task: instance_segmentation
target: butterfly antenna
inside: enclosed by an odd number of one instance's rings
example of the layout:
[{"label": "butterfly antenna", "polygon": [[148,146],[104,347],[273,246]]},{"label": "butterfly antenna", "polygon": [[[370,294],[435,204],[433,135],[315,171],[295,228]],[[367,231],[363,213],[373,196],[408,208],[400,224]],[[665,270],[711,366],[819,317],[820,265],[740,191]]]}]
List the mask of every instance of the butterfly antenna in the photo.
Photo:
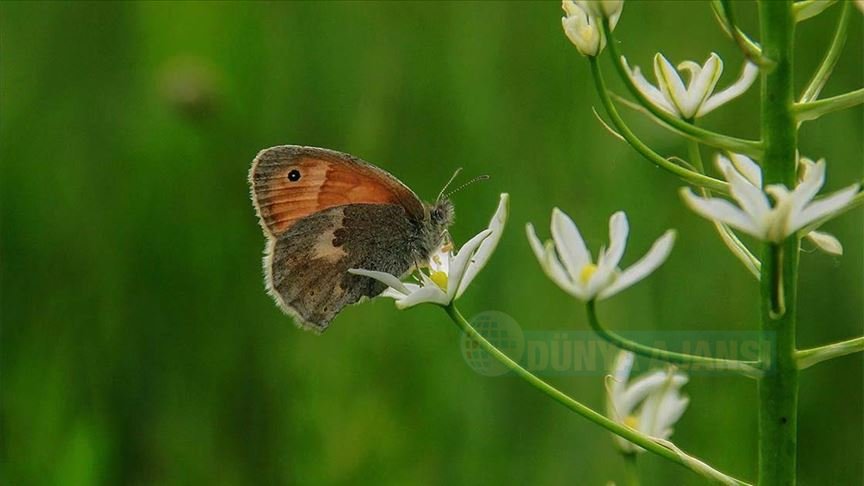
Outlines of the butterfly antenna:
[{"label": "butterfly antenna", "polygon": [[461,167],[456,169],[451,177],[439,193],[439,194],[436,199],[436,202],[440,201],[446,190],[462,170],[462,168]]},{"label": "butterfly antenna", "polygon": [[453,194],[465,188],[474,183],[481,181],[487,180],[491,177],[488,175],[480,175],[468,181],[449,192],[444,195],[445,198],[449,198]]}]

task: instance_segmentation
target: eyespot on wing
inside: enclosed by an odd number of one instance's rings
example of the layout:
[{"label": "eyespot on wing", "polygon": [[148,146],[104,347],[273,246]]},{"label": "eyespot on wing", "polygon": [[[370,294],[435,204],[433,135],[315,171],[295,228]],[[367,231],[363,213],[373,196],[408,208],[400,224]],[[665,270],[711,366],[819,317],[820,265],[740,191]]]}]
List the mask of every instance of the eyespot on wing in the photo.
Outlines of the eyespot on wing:
[{"label": "eyespot on wing", "polygon": [[285,232],[299,220],[312,214],[334,207],[349,204],[396,204],[402,206],[410,218],[419,221],[424,217],[423,203],[410,189],[389,173],[351,155],[322,148],[285,145],[262,150],[254,159],[249,175],[252,197],[261,226],[268,235],[276,236]]}]

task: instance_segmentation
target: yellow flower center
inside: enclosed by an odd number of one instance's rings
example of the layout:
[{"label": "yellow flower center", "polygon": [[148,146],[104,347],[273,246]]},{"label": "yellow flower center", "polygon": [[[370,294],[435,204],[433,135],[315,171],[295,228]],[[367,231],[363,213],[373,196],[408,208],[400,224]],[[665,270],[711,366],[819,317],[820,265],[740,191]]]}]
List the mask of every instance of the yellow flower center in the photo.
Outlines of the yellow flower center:
[{"label": "yellow flower center", "polygon": [[581,271],[579,277],[580,281],[584,284],[587,284],[590,279],[595,273],[597,270],[597,266],[589,263],[584,266]]},{"label": "yellow flower center", "polygon": [[637,429],[638,427],[639,422],[638,418],[632,415],[627,415],[629,416],[625,417],[623,421],[624,425],[633,429]]},{"label": "yellow flower center", "polygon": [[445,272],[439,271],[433,271],[430,275],[430,279],[440,288],[445,291],[446,291],[448,283],[448,276]]}]

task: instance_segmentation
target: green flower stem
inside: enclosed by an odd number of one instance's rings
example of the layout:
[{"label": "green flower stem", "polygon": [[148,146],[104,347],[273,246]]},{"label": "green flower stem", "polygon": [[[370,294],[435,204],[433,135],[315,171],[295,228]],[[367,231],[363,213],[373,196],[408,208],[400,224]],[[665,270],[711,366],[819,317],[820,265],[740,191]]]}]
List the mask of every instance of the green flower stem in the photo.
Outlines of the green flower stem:
[{"label": "green flower stem", "polygon": [[814,120],[826,114],[855,106],[864,103],[864,87],[850,92],[829,98],[803,103],[799,103],[795,105],[795,110],[796,116],[799,122],[809,121]]},{"label": "green flower stem", "polygon": [[606,330],[600,323],[596,314],[596,305],[595,301],[589,301],[586,305],[588,320],[591,327],[600,337],[621,348],[642,356],[675,364],[693,366],[702,366],[714,370],[721,371],[725,370],[753,378],[762,377],[762,372],[759,368],[759,363],[754,361],[748,361],[714,358],[670,351],[649,346],[627,339],[616,333]]},{"label": "green flower stem", "polygon": [[[721,240],[734,256],[739,259],[748,271],[758,280],[760,276],[761,263],[757,257],[751,252],[728,225],[712,219],[712,223],[716,230]],[[700,173],[705,173],[700,150],[699,143],[691,140],[688,147],[691,161]],[[703,188],[701,191],[703,197],[711,197],[711,191]]]},{"label": "green flower stem", "polygon": [[[794,235],[782,243],[765,245],[761,271],[762,329],[761,361],[765,373],[758,385],[759,409],[758,420],[759,454],[758,485],[763,486],[794,485],[796,481],[798,376],[795,342],[798,264],[801,241]],[[793,47],[795,23],[792,0],[764,0],[759,2],[759,11],[763,54],[776,62],[775,67],[761,76],[761,114],[764,151],[763,166],[766,184],[783,184],[787,187],[794,187],[797,177],[797,125],[794,110]]]},{"label": "green flower stem", "polygon": [[819,67],[808,84],[799,101],[801,103],[807,103],[816,99],[827,82],[838,60],[846,42],[850,14],[852,7],[851,2],[847,1],[842,2],[842,10],[840,15],[832,42],[828,50]]},{"label": "green flower stem", "polygon": [[796,354],[797,361],[799,370],[803,370],[821,362],[855,353],[864,351],[864,336],[823,346],[799,351]]},{"label": "green flower stem", "polygon": [[726,150],[747,155],[758,159],[761,155],[762,149],[760,142],[732,137],[698,127],[679,118],[667,112],[656,106],[641,93],[630,77],[618,48],[617,43],[607,19],[603,23],[604,32],[608,40],[607,44],[613,58],[613,63],[627,88],[636,99],[649,110],[652,115],[677,132],[707,145]]},{"label": "green flower stem", "polygon": [[626,484],[630,486],[640,486],[640,479],[638,467],[638,455],[635,453],[627,453],[623,455],[625,463],[625,468]]},{"label": "green flower stem", "polygon": [[655,152],[638,138],[630,129],[623,120],[612,102],[596,58],[589,57],[591,69],[597,91],[607,113],[621,136],[638,152],[644,157],[658,166],[674,174],[693,185],[719,191],[728,194],[728,183],[703,175],[673,163]]},{"label": "green flower stem", "polygon": [[724,474],[710,467],[697,459],[682,452],[676,448],[669,447],[648,436],[614,421],[573,399],[544,381],[521,366],[485,339],[461,314],[455,306],[452,304],[443,308],[460,330],[480,345],[481,348],[519,377],[538,390],[577,414],[621,437],[647,450],[668,460],[683,466],[704,477],[723,484],[748,486],[748,484]]}]

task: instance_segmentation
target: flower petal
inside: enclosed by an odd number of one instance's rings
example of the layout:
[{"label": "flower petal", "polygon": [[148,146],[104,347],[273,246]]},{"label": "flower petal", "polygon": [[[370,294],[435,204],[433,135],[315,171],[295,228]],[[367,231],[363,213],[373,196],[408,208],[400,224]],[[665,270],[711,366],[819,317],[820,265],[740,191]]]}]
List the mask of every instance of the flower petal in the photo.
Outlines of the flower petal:
[{"label": "flower petal", "polygon": [[615,359],[612,370],[611,381],[608,386],[607,408],[610,416],[618,414],[618,407],[628,386],[628,381],[635,358],[634,353],[623,350],[618,353]]},{"label": "flower petal", "polygon": [[441,305],[447,305],[451,302],[451,298],[446,294],[435,284],[432,284],[421,287],[403,298],[396,300],[396,307],[399,309],[405,309],[423,303],[431,303]]},{"label": "flower petal", "polygon": [[574,296],[582,300],[587,300],[584,293],[584,289],[570,278],[557,256],[556,251],[552,242],[548,241],[545,247],[545,256],[543,262],[543,267],[550,279],[563,290],[569,294]]},{"label": "flower petal", "polygon": [[639,404],[649,395],[659,388],[663,386],[666,380],[666,372],[659,370],[643,374],[633,380],[628,384],[624,393],[620,395],[619,400],[615,405],[616,410],[622,418],[632,414]]},{"label": "flower petal", "polygon": [[771,206],[767,197],[760,187],[753,185],[751,181],[738,172],[728,159],[723,158],[719,158],[717,162],[726,179],[730,184],[730,193],[751,220],[757,223],[761,223],[766,221],[771,210]]},{"label": "flower petal", "polygon": [[552,214],[551,223],[551,231],[555,245],[561,260],[568,272],[571,279],[577,279],[583,267],[587,264],[591,263],[591,256],[577,227],[570,217],[559,209],[554,207]]},{"label": "flower petal", "polygon": [[476,235],[463,245],[450,263],[450,272],[448,276],[447,295],[450,300],[454,298],[467,269],[471,262],[474,255],[481,243],[485,240],[492,234],[491,230],[487,229]]},{"label": "flower petal", "polygon": [[604,265],[613,269],[617,268],[625,251],[629,232],[629,227],[627,218],[625,212],[619,211],[611,216],[609,223],[609,235],[610,245],[608,250],[605,254]]},{"label": "flower petal", "polygon": [[822,251],[829,254],[839,256],[843,254],[843,248],[841,243],[837,238],[830,234],[818,231],[812,231],[804,237],[808,239]]},{"label": "flower petal", "polygon": [[408,289],[399,279],[399,278],[389,273],[371,270],[359,269],[349,269],[348,273],[356,275],[363,276],[374,279],[401,293],[401,294],[406,295],[410,293]]},{"label": "flower petal", "polygon": [[755,161],[744,155],[734,153],[730,153],[730,159],[719,153],[717,157],[717,165],[721,168],[721,172],[725,172],[723,168],[726,160],[730,164],[753,185],[758,188],[762,189],[762,180],[761,167]]},{"label": "flower petal", "polygon": [[687,109],[695,115],[708,98],[711,96],[723,71],[723,62],[717,54],[712,52],[704,64],[701,70],[695,78],[691,79],[688,88],[688,105]]},{"label": "flower petal", "polygon": [[661,265],[668,257],[671,251],[676,235],[674,230],[667,230],[652,246],[648,253],[636,263],[621,273],[610,285],[599,292],[598,299],[604,299],[610,297],[645,278]]},{"label": "flower petal", "polygon": [[544,263],[545,255],[545,251],[543,242],[539,239],[536,235],[535,229],[531,223],[526,223],[526,234],[530,244],[531,248],[541,265]]},{"label": "flower petal", "polygon": [[668,60],[661,53],[657,53],[654,58],[654,68],[659,88],[671,105],[675,106],[675,111],[681,116],[685,118],[691,118],[694,113],[686,111],[687,107],[687,91],[678,73]]},{"label": "flower petal", "polygon": [[578,291],[575,285],[570,278],[568,273],[558,258],[552,241],[546,241],[545,247],[536,235],[533,227],[530,223],[526,225],[526,231],[531,247],[535,254],[545,274],[557,285],[571,295],[577,295],[581,298],[581,292]]},{"label": "flower petal", "polygon": [[752,63],[747,62],[744,67],[741,75],[737,81],[725,89],[713,95],[704,102],[695,116],[699,117],[704,116],[718,107],[743,94],[751,86],[758,76],[759,72],[758,66]]},{"label": "flower petal", "polygon": [[823,186],[825,182],[826,163],[824,159],[821,159],[812,165],[808,165],[803,179],[795,188],[792,192],[793,204],[794,211],[798,212],[816,196]]},{"label": "flower petal", "polygon": [[656,424],[658,429],[656,437],[663,439],[668,439],[674,431],[673,427],[683,414],[689,404],[689,397],[676,393],[668,393],[664,395],[660,405]]},{"label": "flower petal", "polygon": [[671,428],[684,411],[689,400],[679,396],[678,390],[687,382],[687,376],[680,373],[664,372],[662,385],[656,388],[645,400],[640,411],[639,427],[642,432],[650,436],[664,439],[671,435]]},{"label": "flower petal", "polygon": [[789,231],[792,232],[812,223],[821,220],[842,209],[849,204],[858,193],[860,188],[860,184],[854,184],[846,188],[838,191],[830,195],[814,201],[808,205],[791,220]]},{"label": "flower petal", "polygon": [[488,229],[492,233],[480,245],[460,282],[456,295],[458,299],[476,276],[484,267],[490,258],[501,238],[508,214],[509,196],[506,192],[500,195],[498,207],[489,224]]},{"label": "flower petal", "polygon": [[679,71],[688,71],[690,78],[690,85],[699,75],[702,71],[702,66],[693,61],[687,60],[678,64],[677,69]]},{"label": "flower petal", "polygon": [[696,195],[688,188],[683,188],[680,193],[684,199],[686,204],[696,213],[708,219],[721,222],[761,239],[764,238],[765,232],[763,228],[750,219],[749,215],[728,201],[718,198],[703,198]]},{"label": "flower petal", "polygon": [[639,91],[653,104],[659,108],[673,115],[678,115],[675,107],[668,101],[660,90],[650,83],[646,79],[638,66],[631,69],[625,57],[622,55],[621,60],[627,71],[631,80]]},{"label": "flower petal", "polygon": [[562,18],[562,26],[566,36],[582,55],[587,56],[596,56],[604,46],[603,37],[598,24],[596,20],[592,18],[579,6],[572,2],[565,1],[562,5],[566,11],[566,16]]}]

